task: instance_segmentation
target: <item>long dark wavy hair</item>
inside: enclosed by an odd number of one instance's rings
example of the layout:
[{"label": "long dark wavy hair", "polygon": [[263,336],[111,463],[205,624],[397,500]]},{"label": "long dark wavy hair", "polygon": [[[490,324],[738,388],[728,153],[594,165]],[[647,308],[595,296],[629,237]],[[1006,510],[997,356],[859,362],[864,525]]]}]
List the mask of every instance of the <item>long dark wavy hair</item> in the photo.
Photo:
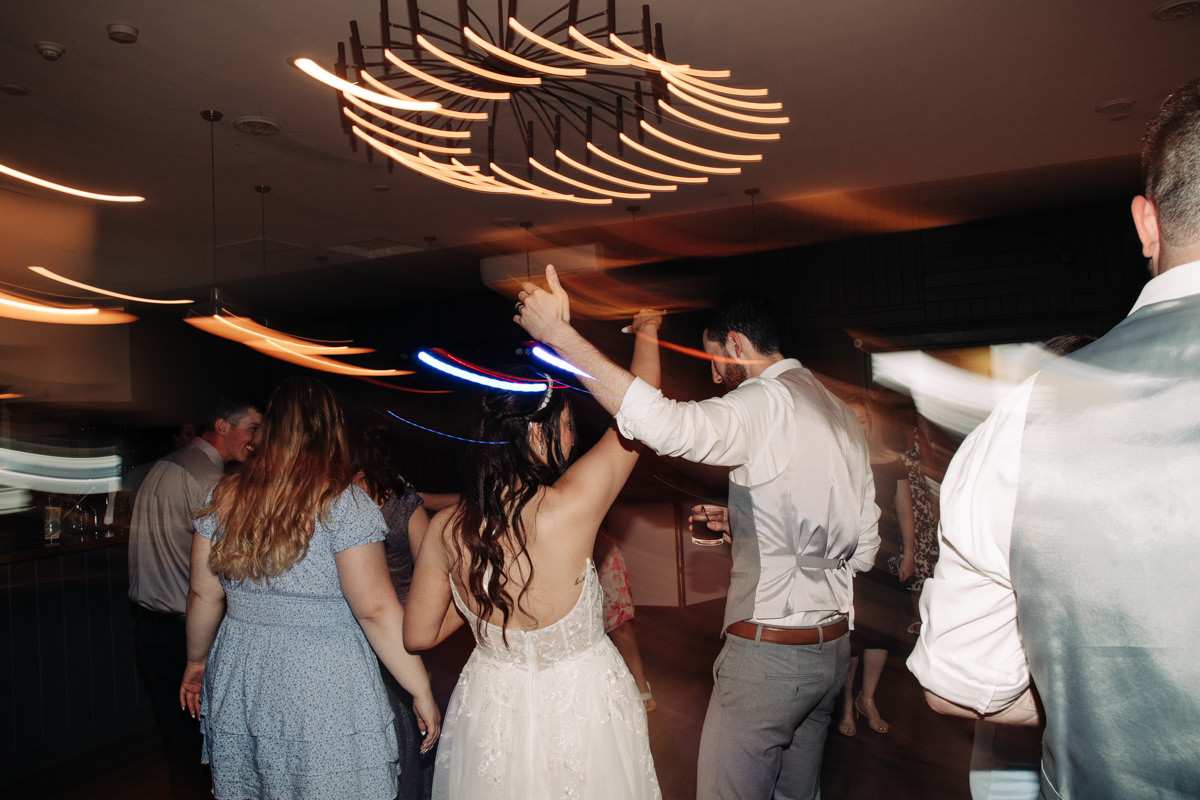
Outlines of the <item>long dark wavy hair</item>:
[{"label": "long dark wavy hair", "polygon": [[[456,574],[465,564],[466,588],[479,607],[479,628],[496,609],[501,612],[505,643],[507,625],[533,579],[533,566],[527,550],[527,534],[522,519],[523,510],[543,486],[553,485],[564,472],[571,457],[562,440],[560,422],[564,413],[572,413],[564,391],[552,387],[543,392],[486,391],[482,401],[482,417],[476,439],[497,444],[476,444],[468,459],[462,501],[450,526],[454,552],[451,569]],[[526,573],[525,586],[514,600],[508,589],[510,579],[504,568],[507,554],[511,553],[515,563],[524,558]]]},{"label": "long dark wavy hair", "polygon": [[352,472],[342,408],[333,392],[321,381],[303,377],[286,379],[274,393],[264,415],[255,446],[255,455],[243,468],[222,478],[215,488],[211,502],[199,514],[216,513],[225,533],[211,545],[210,565],[214,572],[234,581],[259,581],[283,574],[304,558],[318,518],[327,523],[332,504],[350,483]]}]

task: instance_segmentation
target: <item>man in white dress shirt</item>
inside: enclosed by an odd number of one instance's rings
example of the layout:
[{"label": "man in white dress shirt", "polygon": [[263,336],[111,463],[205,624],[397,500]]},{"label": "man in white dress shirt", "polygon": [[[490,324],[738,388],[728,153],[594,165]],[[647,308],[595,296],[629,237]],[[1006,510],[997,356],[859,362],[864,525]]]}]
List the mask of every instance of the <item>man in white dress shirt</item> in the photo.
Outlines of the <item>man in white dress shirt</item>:
[{"label": "man in white dress shirt", "polygon": [[211,786],[200,762],[201,739],[198,724],[179,707],[179,686],[186,662],[185,612],[189,586],[193,515],[222,476],[225,462],[244,462],[252,453],[251,445],[262,416],[249,400],[222,398],[214,403],[202,434],[153,464],[140,486],[134,502],[129,544],[129,595],[134,626],[135,658],[167,753],[171,799],[211,796]]},{"label": "man in white dress shirt", "polygon": [[1040,789],[1044,798],[1179,798],[1200,796],[1200,660],[1193,639],[1200,626],[1200,591],[1193,572],[1200,561],[1200,158],[1200,82],[1199,78],[1175,90],[1148,128],[1143,151],[1144,194],[1132,202],[1134,223],[1153,276],[1126,319],[1095,343],[1046,367],[1009,396],[961,446],[942,484],[941,558],[922,595],[922,635],[908,663],[936,711],[1004,723],[1032,725],[1045,718]]},{"label": "man in white dress shirt", "polygon": [[582,380],[615,419],[623,435],[644,442],[658,453],[729,468],[729,518],[734,559],[723,629],[727,636],[715,666],[715,684],[701,737],[697,800],[787,800],[818,797],[822,754],[831,714],[848,671],[853,572],[871,569],[880,542],[867,444],[855,415],[796,360],[782,357],[776,320],[762,302],[745,300],[723,306],[707,325],[702,342],[711,359],[713,381],[728,388],[725,396],[687,403],[674,402],[604,357],[570,326],[569,301],[552,267],[547,267],[548,292],[526,282],[517,305],[517,323],[589,375]]}]

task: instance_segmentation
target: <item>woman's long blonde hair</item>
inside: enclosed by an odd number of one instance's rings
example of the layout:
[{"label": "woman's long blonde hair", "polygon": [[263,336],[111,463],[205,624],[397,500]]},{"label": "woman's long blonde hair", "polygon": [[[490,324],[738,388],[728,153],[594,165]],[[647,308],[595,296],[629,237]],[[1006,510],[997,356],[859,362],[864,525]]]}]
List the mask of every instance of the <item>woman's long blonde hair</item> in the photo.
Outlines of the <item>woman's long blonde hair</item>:
[{"label": "woman's long blonde hair", "polygon": [[304,558],[318,517],[325,523],[332,503],[348,486],[352,476],[343,411],[334,394],[323,382],[308,378],[289,378],[274,392],[263,418],[254,457],[237,472],[220,480],[210,503],[200,514],[216,513],[222,533],[211,548],[210,567],[215,573],[233,581],[262,580],[283,574]]}]

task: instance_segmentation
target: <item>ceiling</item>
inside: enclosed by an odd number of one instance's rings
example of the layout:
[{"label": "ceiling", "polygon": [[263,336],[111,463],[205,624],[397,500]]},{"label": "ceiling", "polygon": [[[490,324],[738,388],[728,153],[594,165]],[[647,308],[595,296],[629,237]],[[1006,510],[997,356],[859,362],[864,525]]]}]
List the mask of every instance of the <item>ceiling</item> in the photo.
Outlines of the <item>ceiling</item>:
[{"label": "ceiling", "polygon": [[[340,123],[333,91],[302,75],[290,61],[304,55],[330,67],[355,18],[369,41],[378,41],[378,0],[213,0],[165,3],[160,0],[8,0],[0,5],[0,83],[26,87],[27,95],[0,94],[0,163],[63,183],[116,194],[142,194],[146,203],[105,205],[59,196],[0,176],[0,281],[32,290],[59,291],[24,268],[32,263],[116,291],[159,297],[205,297],[212,286],[252,307],[375,304],[479,289],[481,256],[600,242],[608,264],[724,254],[840,236],[944,223],[1129,189],[1143,126],[1170,88],[1200,73],[1196,57],[1200,33],[1200,3],[1175,3],[1178,20],[1154,19],[1164,0],[1007,0],[998,4],[953,0],[740,0],[653,0],[650,13],[663,26],[666,55],[672,61],[732,70],[731,85],[767,88],[791,119],[779,141],[762,144],[763,160],[736,175],[640,201],[635,215],[622,199],[602,208],[465,192],[353,151]],[[234,128],[234,119],[267,117],[281,129],[276,136],[251,136]],[[543,0],[521,0],[518,17],[530,26],[560,4]],[[619,30],[638,28],[641,4],[616,0]],[[140,29],[136,45],[111,42],[105,26],[116,21]],[[418,0],[422,9],[453,19],[456,0]],[[37,41],[58,42],[66,51],[51,63],[34,49]],[[1123,114],[1100,113],[1094,109],[1113,99],[1133,101]],[[406,3],[392,0],[392,21],[403,21]],[[211,126],[199,112],[218,109],[224,118]],[[603,10],[603,0],[580,0],[583,11]],[[495,4],[476,0],[486,18],[495,19]]]}]

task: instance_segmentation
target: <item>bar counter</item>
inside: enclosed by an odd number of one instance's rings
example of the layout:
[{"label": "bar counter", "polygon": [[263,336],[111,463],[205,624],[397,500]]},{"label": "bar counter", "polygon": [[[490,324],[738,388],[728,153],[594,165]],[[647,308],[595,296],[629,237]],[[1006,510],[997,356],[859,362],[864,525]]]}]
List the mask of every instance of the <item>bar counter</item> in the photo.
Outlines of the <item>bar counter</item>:
[{"label": "bar counter", "polygon": [[83,535],[64,532],[58,542],[44,542],[40,512],[0,515],[0,650],[0,788],[32,772],[72,759],[87,751],[153,725],[149,707],[135,670],[127,591],[128,533],[122,525]]}]

